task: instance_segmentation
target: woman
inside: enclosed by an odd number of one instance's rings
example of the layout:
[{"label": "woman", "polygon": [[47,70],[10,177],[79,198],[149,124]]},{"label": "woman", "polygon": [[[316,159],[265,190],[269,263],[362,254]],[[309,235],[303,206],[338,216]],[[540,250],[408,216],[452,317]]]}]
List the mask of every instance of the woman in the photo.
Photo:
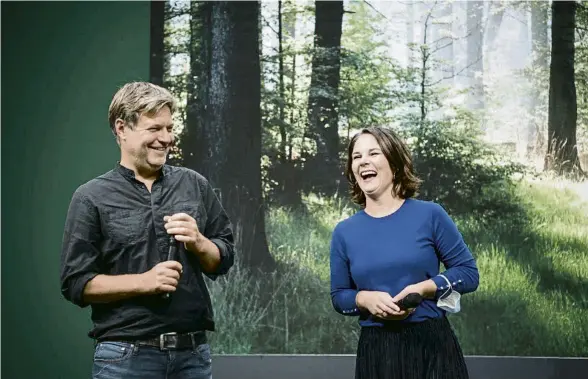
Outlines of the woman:
[{"label": "woman", "polygon": [[[446,312],[458,312],[460,295],[475,291],[479,282],[478,270],[474,259],[456,226],[441,206],[435,203],[413,199],[420,182],[414,172],[408,147],[390,130],[374,127],[361,130],[349,143],[346,175],[351,185],[352,199],[364,209],[336,225],[331,240],[331,296],[334,309],[343,315],[358,316],[361,329],[356,361],[356,379],[462,379],[469,377],[460,346],[446,317]],[[397,303],[411,292],[422,296],[422,303],[402,311]],[[445,271],[439,275],[440,262],[444,263]]]}]

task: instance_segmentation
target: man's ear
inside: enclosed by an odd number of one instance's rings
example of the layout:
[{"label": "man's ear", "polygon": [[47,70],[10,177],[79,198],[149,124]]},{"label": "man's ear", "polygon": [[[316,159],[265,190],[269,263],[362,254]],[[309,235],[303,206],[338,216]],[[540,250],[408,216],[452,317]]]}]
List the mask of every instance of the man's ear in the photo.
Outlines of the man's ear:
[{"label": "man's ear", "polygon": [[125,140],[126,138],[125,122],[121,119],[116,119],[114,127],[115,133],[117,137],[117,139],[121,140]]}]

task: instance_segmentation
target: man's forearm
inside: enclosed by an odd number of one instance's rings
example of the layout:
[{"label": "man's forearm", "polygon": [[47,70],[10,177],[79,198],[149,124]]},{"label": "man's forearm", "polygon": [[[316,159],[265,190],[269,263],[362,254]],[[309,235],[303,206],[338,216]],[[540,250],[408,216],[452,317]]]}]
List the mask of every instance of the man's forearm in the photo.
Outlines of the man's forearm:
[{"label": "man's forearm", "polygon": [[211,241],[207,238],[201,235],[199,241],[195,245],[192,251],[198,257],[202,267],[203,271],[207,273],[211,273],[215,272],[218,268],[221,262],[221,255],[218,246]]},{"label": "man's forearm", "polygon": [[83,298],[86,303],[103,303],[112,302],[125,299],[146,293],[145,287],[143,283],[142,274],[129,274],[125,275],[98,275],[88,282],[84,289]]}]

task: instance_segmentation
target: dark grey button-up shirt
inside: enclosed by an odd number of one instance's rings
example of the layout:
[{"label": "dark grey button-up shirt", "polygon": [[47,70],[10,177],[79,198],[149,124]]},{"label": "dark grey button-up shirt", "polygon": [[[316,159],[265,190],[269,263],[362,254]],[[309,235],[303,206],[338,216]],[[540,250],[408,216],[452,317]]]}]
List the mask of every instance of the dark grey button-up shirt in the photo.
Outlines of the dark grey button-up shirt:
[{"label": "dark grey button-up shirt", "polygon": [[[70,204],[65,225],[61,257],[61,292],[66,299],[81,307],[87,306],[82,297],[85,284],[98,274],[115,275],[144,273],[158,263],[166,260],[169,247],[169,237],[164,227],[164,216],[182,212],[187,213],[195,219],[202,234],[218,246],[221,254],[221,264],[215,273],[206,274],[212,279],[228,272],[234,261],[234,241],[231,223],[209,183],[202,175],[190,169],[165,165],[162,170],[162,175],[153,183],[151,193],[144,184],[136,180],[132,171],[117,164],[114,169],[82,185],[75,191]],[[213,312],[209,295],[198,259],[194,253],[187,251],[181,242],[175,259],[183,265],[183,272],[176,290],[167,301],[160,295],[139,296],[116,302],[91,305],[94,328],[89,332],[89,336],[98,340],[115,338],[128,339],[149,338],[166,332],[187,332],[203,330],[214,330]]]}]

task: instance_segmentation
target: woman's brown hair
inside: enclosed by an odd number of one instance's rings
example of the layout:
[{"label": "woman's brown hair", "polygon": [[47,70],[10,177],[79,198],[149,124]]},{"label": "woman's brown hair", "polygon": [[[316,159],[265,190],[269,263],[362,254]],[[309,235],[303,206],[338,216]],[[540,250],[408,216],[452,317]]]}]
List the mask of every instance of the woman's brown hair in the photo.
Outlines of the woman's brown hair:
[{"label": "woman's brown hair", "polygon": [[365,208],[366,200],[365,195],[359,186],[352,171],[352,157],[354,146],[358,138],[364,134],[371,134],[376,140],[385,157],[386,157],[391,169],[393,177],[393,191],[395,195],[403,199],[412,197],[416,195],[421,182],[414,170],[411,154],[405,142],[391,130],[378,127],[369,127],[363,129],[351,138],[348,146],[348,150],[346,168],[346,176],[350,184],[350,190],[353,202]]}]

